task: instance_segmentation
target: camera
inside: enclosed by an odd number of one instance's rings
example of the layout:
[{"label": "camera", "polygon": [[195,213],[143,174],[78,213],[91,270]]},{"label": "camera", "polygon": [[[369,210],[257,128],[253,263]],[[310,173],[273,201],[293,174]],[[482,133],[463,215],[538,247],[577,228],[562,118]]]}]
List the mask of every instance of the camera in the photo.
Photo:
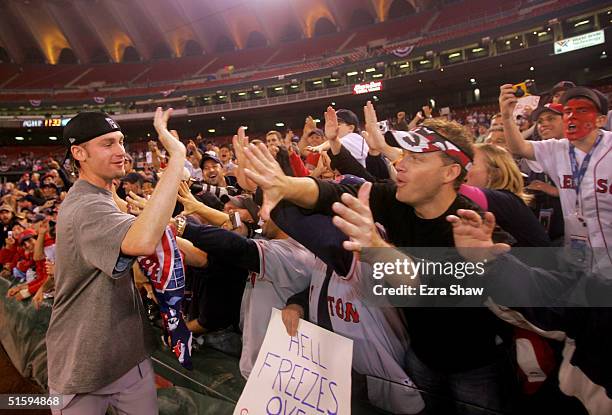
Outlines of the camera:
[{"label": "camera", "polygon": [[387,120],[383,120],[385,121],[381,121],[377,122],[378,129],[382,134],[386,133],[389,129],[389,124]]},{"label": "camera", "polygon": [[234,212],[230,214],[230,221],[233,228],[234,229],[235,229],[241,226],[242,223],[240,217],[239,212]]},{"label": "camera", "polygon": [[535,80],[525,80],[524,82],[513,85],[512,88],[514,92],[514,95],[518,98],[531,95],[535,95]]}]

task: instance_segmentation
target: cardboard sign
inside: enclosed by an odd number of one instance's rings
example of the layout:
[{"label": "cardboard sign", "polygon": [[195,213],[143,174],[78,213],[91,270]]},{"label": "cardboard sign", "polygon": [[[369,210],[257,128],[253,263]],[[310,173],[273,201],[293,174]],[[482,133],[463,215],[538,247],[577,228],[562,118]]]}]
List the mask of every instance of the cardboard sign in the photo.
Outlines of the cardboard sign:
[{"label": "cardboard sign", "polygon": [[513,112],[513,118],[516,119],[518,115],[523,115],[524,117],[526,113],[530,113],[537,108],[540,98],[539,96],[533,95],[530,95],[519,98],[516,106]]},{"label": "cardboard sign", "polygon": [[296,337],[289,337],[282,321],[280,310],[273,309],[266,335],[255,364],[240,398],[234,410],[234,415],[279,415],[290,414],[294,415],[327,414],[349,415],[351,398],[351,373],[353,346],[353,341],[326,330],[304,320],[300,320]]}]

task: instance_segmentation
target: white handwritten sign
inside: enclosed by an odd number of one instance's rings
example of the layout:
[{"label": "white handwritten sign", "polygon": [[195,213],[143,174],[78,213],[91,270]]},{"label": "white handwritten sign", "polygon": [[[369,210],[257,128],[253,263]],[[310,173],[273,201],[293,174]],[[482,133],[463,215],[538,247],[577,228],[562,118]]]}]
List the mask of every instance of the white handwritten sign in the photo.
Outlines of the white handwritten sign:
[{"label": "white handwritten sign", "polygon": [[516,119],[518,115],[526,115],[530,113],[537,108],[540,98],[539,96],[533,95],[530,95],[519,98],[516,106],[513,112],[513,118]]},{"label": "white handwritten sign", "polygon": [[353,341],[328,331],[304,320],[300,320],[297,334],[294,338],[288,335],[282,322],[280,310],[273,309],[266,335],[254,367],[234,411],[234,415],[308,415],[312,414],[345,415],[350,414],[351,376]]}]

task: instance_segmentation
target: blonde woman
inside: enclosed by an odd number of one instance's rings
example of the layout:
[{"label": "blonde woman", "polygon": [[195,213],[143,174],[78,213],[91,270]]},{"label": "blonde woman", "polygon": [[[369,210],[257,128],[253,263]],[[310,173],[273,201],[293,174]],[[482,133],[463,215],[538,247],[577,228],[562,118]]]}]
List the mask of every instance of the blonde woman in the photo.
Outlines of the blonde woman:
[{"label": "blonde woman", "polygon": [[476,144],[474,148],[473,164],[466,176],[466,184],[461,187],[460,192],[480,205],[483,210],[489,210],[495,214],[499,226],[513,236],[516,240],[515,246],[550,246],[550,239],[534,213],[527,205],[531,200],[531,196],[525,193],[522,175],[508,151],[501,147],[490,144]]},{"label": "blonde woman", "polygon": [[505,149],[499,146],[491,144],[476,144],[474,147],[474,158],[472,167],[467,175],[467,184],[479,187],[500,190],[506,190],[513,193],[525,202],[525,204],[529,204],[532,197],[524,192],[524,186],[523,177],[518,167],[509,152]]}]

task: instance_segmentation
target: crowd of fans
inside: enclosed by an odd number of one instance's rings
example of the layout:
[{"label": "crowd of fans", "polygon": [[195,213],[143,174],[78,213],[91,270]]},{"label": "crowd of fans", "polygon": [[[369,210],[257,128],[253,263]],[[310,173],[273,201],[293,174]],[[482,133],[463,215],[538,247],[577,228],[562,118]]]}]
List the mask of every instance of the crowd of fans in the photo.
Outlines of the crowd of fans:
[{"label": "crowd of fans", "polygon": [[[518,99],[512,85],[501,86],[498,110],[470,112],[457,122],[457,113],[437,114],[427,105],[410,121],[402,111],[385,122],[369,101],[362,114],[327,107],[324,127],[307,115],[301,135],[269,130],[263,140],[250,140],[241,126],[231,144],[218,146],[199,137],[181,138],[186,148],[184,171],[171,224],[185,259],[186,287],[182,310],[187,329],[195,336],[194,349],[206,345],[240,357],[240,372],[248,378],[262,343],[273,306],[282,310],[287,331],[295,335],[300,317],[354,340],[353,393],[368,397],[371,404],[394,413],[580,413],[603,414],[612,412],[612,319],[607,308],[562,309],[520,308],[520,318],[509,318],[504,308],[373,307],[359,293],[372,288],[372,262],[387,260],[384,253],[370,253],[366,247],[400,247],[458,247],[486,248],[482,258],[463,253],[468,260],[491,260],[491,274],[510,268],[527,281],[520,290],[538,290],[538,281],[563,280],[554,271],[536,270],[509,256],[515,247],[571,247],[579,250],[598,249],[580,272],[590,278],[609,276],[612,269],[612,151],[612,135],[604,130],[609,103],[602,93],[561,81],[531,112],[512,114]],[[35,307],[53,300],[56,227],[58,211],[78,176],[78,166],[73,161],[20,158],[18,167],[26,171],[17,183],[5,182],[0,189],[0,252],[1,276],[11,281],[10,302],[31,299]],[[144,162],[135,163],[136,154],[125,154],[124,176],[114,180],[113,196],[119,209],[136,216],[143,213],[173,155],[153,140],[149,142]],[[133,275],[152,322],[159,321],[157,301],[150,283],[136,264]],[[358,317],[351,326],[349,303]],[[603,291],[611,292],[603,277]]]}]

